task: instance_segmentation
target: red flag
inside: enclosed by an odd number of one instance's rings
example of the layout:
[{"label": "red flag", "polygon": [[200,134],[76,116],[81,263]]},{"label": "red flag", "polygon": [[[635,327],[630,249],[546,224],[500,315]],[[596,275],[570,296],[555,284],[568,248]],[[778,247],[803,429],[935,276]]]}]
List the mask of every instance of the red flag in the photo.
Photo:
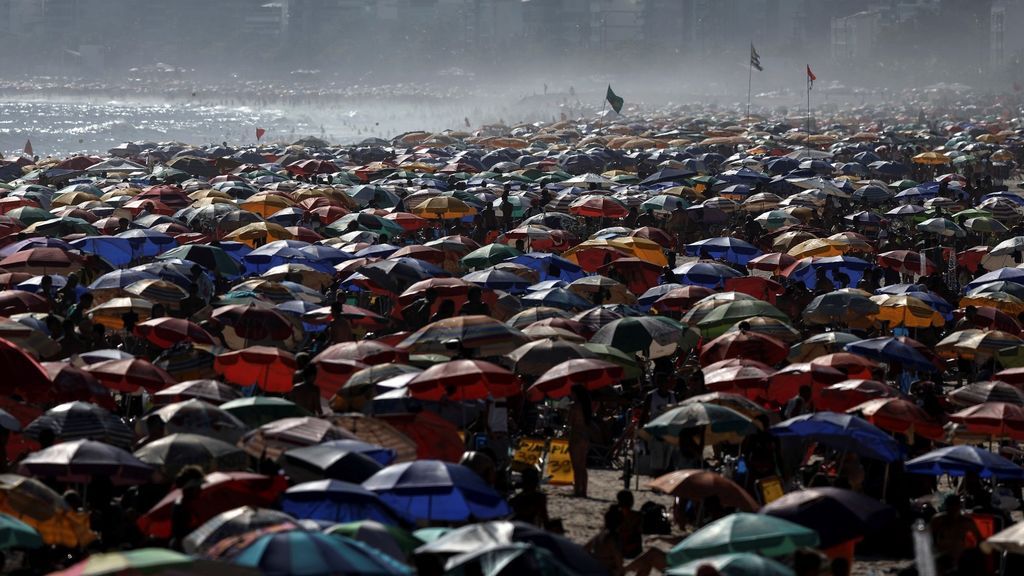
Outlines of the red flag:
[{"label": "red flag", "polygon": [[809,86],[809,87],[813,87],[813,82],[817,79],[815,75],[812,71],[808,64],[806,67],[806,72],[808,80]]},{"label": "red flag", "polygon": [[33,148],[30,140],[29,138],[26,142],[25,147],[24,145],[23,153],[28,156],[33,156],[34,154]]},{"label": "red flag", "polygon": [[258,142],[261,138],[262,138],[266,131],[265,129],[261,128],[256,128],[256,137]]}]

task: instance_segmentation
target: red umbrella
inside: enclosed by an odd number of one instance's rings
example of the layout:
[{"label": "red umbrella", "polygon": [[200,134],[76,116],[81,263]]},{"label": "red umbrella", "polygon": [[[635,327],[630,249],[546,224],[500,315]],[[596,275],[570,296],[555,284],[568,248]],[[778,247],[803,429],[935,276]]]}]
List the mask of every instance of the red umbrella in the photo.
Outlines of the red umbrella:
[{"label": "red umbrella", "polygon": [[[310,214],[315,214],[323,225],[328,225],[350,213],[351,211],[341,206],[331,205],[322,205],[313,208],[310,212]],[[299,205],[301,205],[307,201],[305,201]]]},{"label": "red umbrella", "polygon": [[39,247],[13,253],[0,261],[0,267],[10,272],[19,271],[38,274],[52,274],[73,272],[81,267],[80,258],[59,248],[45,247]]},{"label": "red umbrella", "polygon": [[[288,487],[286,478],[281,475],[267,476],[243,472],[233,472],[229,473],[215,472],[207,475],[203,480],[198,498],[191,502],[188,509],[189,529],[194,529],[214,516],[221,513],[241,506],[268,507],[274,504],[277,499]],[[155,538],[167,539],[172,536],[172,517],[175,503],[183,496],[180,488],[170,492],[149,511],[138,519],[137,524],[142,533]]]},{"label": "red umbrella", "polygon": [[192,201],[182,189],[176,186],[170,185],[158,185],[149,188],[134,197],[135,200],[147,199],[151,199],[159,201],[168,206],[175,209],[180,209],[190,205]]},{"label": "red umbrella", "polygon": [[851,408],[846,412],[859,413],[868,421],[884,430],[904,434],[916,434],[932,440],[942,440],[945,436],[942,424],[932,419],[925,411],[912,401],[901,398],[877,398]]},{"label": "red umbrella", "polygon": [[535,321],[529,324],[526,328],[533,327],[549,327],[566,330],[572,333],[577,334],[588,340],[595,332],[582,323],[568,318],[553,317]]},{"label": "red umbrella", "polygon": [[984,257],[989,253],[990,247],[986,246],[975,246],[962,251],[957,254],[957,264],[969,270],[976,270]]},{"label": "red umbrella", "polygon": [[399,301],[400,305],[404,306],[411,303],[425,294],[428,289],[433,289],[437,294],[437,300],[465,298],[468,290],[475,285],[459,278],[430,278],[413,284],[399,295]]},{"label": "red umbrella", "polygon": [[301,175],[324,174],[330,174],[339,171],[339,168],[332,162],[325,160],[310,159],[297,161],[290,164],[285,167],[288,172]]},{"label": "red umbrella", "polygon": [[838,412],[843,412],[855,406],[873,399],[899,396],[899,392],[886,384],[875,380],[857,379],[849,379],[826,387],[821,390],[819,401],[815,402],[815,406],[822,410]]},{"label": "red umbrella", "polygon": [[[1002,311],[990,306],[977,306],[974,321],[974,327],[982,329],[992,329],[1004,331],[1013,334],[1018,335],[1024,332],[1019,322],[1013,317]],[[964,317],[966,311],[963,307],[953,311],[954,320],[959,320]]]},{"label": "red umbrella", "polygon": [[45,404],[50,405],[60,404],[78,400],[93,403],[112,410],[115,405],[108,389],[102,386],[98,379],[88,372],[65,362],[45,362],[41,364],[52,383],[47,387]]},{"label": "red umbrella", "polygon": [[574,384],[584,384],[588,390],[597,390],[621,381],[624,372],[621,366],[601,360],[585,358],[568,360],[549,368],[528,390],[528,399],[535,402],[548,398],[556,399],[565,397],[569,395]]},{"label": "red umbrella", "polygon": [[702,372],[706,374],[719,369],[733,367],[746,366],[755,367],[769,374],[775,370],[772,367],[764,363],[754,359],[748,358],[730,358],[724,360],[718,361],[703,367]]},{"label": "red umbrella", "polygon": [[806,363],[793,363],[777,371],[767,379],[767,399],[779,404],[785,403],[790,399],[797,395],[801,386],[810,386],[812,391],[812,402],[816,405],[820,398],[821,390],[826,386],[837,383],[846,379],[844,372],[831,367]]},{"label": "red umbrella", "polygon": [[406,354],[389,345],[373,340],[364,340],[356,342],[345,342],[332,345],[320,352],[313,360],[319,363],[323,363],[341,359],[358,361],[368,365],[396,362],[404,363],[409,358]]},{"label": "red umbrella", "polygon": [[628,214],[628,209],[621,203],[609,197],[600,195],[592,194],[579,199],[573,202],[569,209],[570,214],[590,217],[603,218],[622,218]]},{"label": "red umbrella", "polygon": [[735,391],[741,388],[763,387],[766,378],[771,374],[770,369],[754,366],[739,365],[713,369],[703,368],[705,386],[708,390],[724,392]]},{"label": "red umbrella", "polygon": [[660,312],[668,312],[672,311],[683,312],[690,309],[695,303],[715,293],[715,291],[702,286],[689,285],[673,289],[659,297],[651,307]]},{"label": "red umbrella", "polygon": [[213,345],[214,341],[211,335],[198,325],[188,320],[169,317],[162,317],[139,323],[135,328],[135,333],[161,349],[169,348],[178,343],[186,341],[199,344]]},{"label": "red umbrella", "polygon": [[598,273],[607,276],[613,269],[634,295],[639,295],[659,283],[663,271],[662,267],[636,257],[624,257],[615,260],[598,268]]},{"label": "red umbrella", "polygon": [[281,349],[265,346],[253,346],[241,350],[220,355],[215,358],[214,368],[227,382],[243,386],[257,385],[261,390],[273,393],[284,393],[292,391],[294,373],[297,367],[294,355]]},{"label": "red umbrella", "polygon": [[465,450],[465,445],[460,436],[458,429],[455,425],[432,412],[425,410],[414,414],[381,415],[379,418],[397,429],[416,443],[417,449],[417,459],[434,459],[449,462],[459,462]]},{"label": "red umbrella", "polygon": [[5,272],[0,274],[0,286],[4,289],[9,289],[25,281],[32,279],[35,275],[23,272]]},{"label": "red umbrella", "polygon": [[84,370],[95,376],[100,383],[109,389],[122,392],[133,393],[142,388],[152,391],[160,390],[176,383],[175,379],[164,370],[143,359],[136,358],[123,360],[109,360],[87,366]]},{"label": "red umbrella", "polygon": [[8,340],[0,338],[0,363],[6,375],[4,379],[5,384],[0,389],[6,395],[16,395],[31,401],[45,400],[52,392],[52,383],[46,370],[34,359],[18,346]]},{"label": "red umbrella", "polygon": [[336,358],[322,361],[316,359],[312,360],[317,367],[315,384],[320,390],[321,395],[326,398],[336,395],[354,373],[370,365],[356,359]]},{"label": "red umbrella", "polygon": [[747,268],[753,270],[758,270],[770,272],[774,274],[779,274],[783,270],[788,268],[797,262],[796,258],[788,254],[779,252],[763,254],[762,255],[752,259],[747,262]]},{"label": "red umbrella", "polygon": [[675,248],[676,243],[674,238],[662,229],[649,226],[644,226],[631,231],[630,236],[645,238],[655,242],[667,249],[671,249]]},{"label": "red umbrella", "polygon": [[724,291],[733,291],[750,295],[756,298],[770,303],[774,305],[778,296],[782,294],[784,289],[782,285],[771,279],[758,276],[742,276],[744,277],[729,278],[724,281]]},{"label": "red umbrella", "polygon": [[996,381],[1000,381],[1020,387],[1024,384],[1024,367],[1020,367],[1016,368],[1009,368],[996,373],[991,378]]},{"label": "red umbrella", "polygon": [[293,240],[315,243],[323,239],[323,236],[308,228],[299,226],[289,226],[284,229],[293,236]]},{"label": "red umbrella", "polygon": [[758,359],[768,364],[775,364],[785,359],[789,352],[789,347],[779,340],[763,334],[750,331],[727,332],[707,343],[703,348],[700,354],[700,364],[704,366],[720,360],[737,357]]},{"label": "red umbrella", "polygon": [[[880,266],[898,271],[902,273],[919,274],[921,267],[921,260],[922,256],[916,252],[905,250],[896,250],[878,254],[877,262]],[[933,274],[937,269],[936,265],[929,259],[925,257],[926,274]]]},{"label": "red umbrella", "polygon": [[959,411],[949,416],[950,420],[962,425],[967,434],[978,435],[1016,440],[1024,440],[1024,407],[1004,402],[985,402]]},{"label": "red umbrella", "polygon": [[20,290],[5,290],[0,292],[0,315],[9,317],[15,314],[34,312],[48,312],[50,308],[49,302],[41,296],[28,292]]},{"label": "red umbrella", "polygon": [[[352,325],[357,326],[362,326],[368,328],[377,328],[387,325],[388,321],[387,319],[369,310],[356,306],[346,304],[342,304],[341,316],[349,320]],[[331,313],[331,306],[311,310],[303,315],[303,321],[315,324],[327,324],[333,319]]]},{"label": "red umbrella", "polygon": [[409,257],[440,266],[444,263],[446,256],[444,252],[438,249],[419,245],[409,245],[401,248],[392,254],[390,258]]},{"label": "red umbrella", "polygon": [[434,365],[418,375],[409,382],[408,387],[413,398],[431,401],[438,401],[445,397],[453,401],[476,400],[484,399],[490,396],[496,398],[512,396],[522,392],[520,381],[513,373],[492,363],[480,360],[453,360],[440,364]]},{"label": "red umbrella", "polygon": [[394,212],[383,216],[384,219],[391,220],[398,224],[407,231],[416,231],[430,226],[431,222],[428,220],[414,214],[405,212]]},{"label": "red umbrella", "polygon": [[295,329],[289,320],[274,309],[253,303],[243,305],[231,305],[218,308],[212,312],[212,318],[222,324],[231,327],[241,339],[253,341],[281,341],[292,337]]},{"label": "red umbrella", "polygon": [[844,352],[836,352],[838,353],[827,354],[814,359],[811,364],[835,368],[846,373],[848,378],[872,378],[872,371],[880,369],[880,364],[865,357],[850,353]]}]

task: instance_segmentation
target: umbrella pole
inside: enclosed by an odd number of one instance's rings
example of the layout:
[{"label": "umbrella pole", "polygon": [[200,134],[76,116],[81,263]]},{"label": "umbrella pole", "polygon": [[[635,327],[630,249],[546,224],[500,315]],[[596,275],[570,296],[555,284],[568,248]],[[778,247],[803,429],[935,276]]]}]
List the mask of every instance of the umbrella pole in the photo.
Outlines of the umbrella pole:
[{"label": "umbrella pole", "polygon": [[886,502],[887,495],[887,491],[890,474],[891,463],[887,462],[885,468],[883,484],[882,502]]}]

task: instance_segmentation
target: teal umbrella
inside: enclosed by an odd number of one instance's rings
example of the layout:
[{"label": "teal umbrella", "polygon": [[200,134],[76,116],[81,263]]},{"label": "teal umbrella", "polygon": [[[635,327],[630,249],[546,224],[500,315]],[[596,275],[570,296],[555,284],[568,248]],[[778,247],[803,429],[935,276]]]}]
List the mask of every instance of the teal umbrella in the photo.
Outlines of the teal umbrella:
[{"label": "teal umbrella", "polygon": [[527,574],[543,576],[574,576],[576,572],[555,558],[553,554],[544,548],[524,543],[511,543],[513,544],[493,546],[449,558],[445,566],[445,576],[517,576]]},{"label": "teal umbrella", "polygon": [[643,431],[645,435],[673,444],[677,444],[680,433],[684,431],[701,428],[705,429],[705,439],[710,443],[717,441],[728,441],[737,442],[747,435],[757,432],[757,428],[748,417],[730,408],[716,404],[697,403],[680,405],[665,412],[644,426]]},{"label": "teal umbrella", "polygon": [[331,535],[300,530],[264,534],[256,539],[231,559],[234,564],[258,569],[265,574],[286,574],[295,576],[320,575],[408,576],[413,573],[411,569],[361,542],[339,535]]},{"label": "teal umbrella", "polygon": [[773,318],[789,324],[791,318],[771,304],[761,300],[738,300],[724,304],[713,309],[698,322],[697,326],[705,339],[712,339],[723,334],[734,324],[743,320],[759,316]]},{"label": "teal umbrella", "polygon": [[640,316],[616,319],[600,328],[591,339],[592,343],[608,345],[626,353],[642,352],[649,358],[657,358],[671,355],[678,347],[683,337],[685,327],[675,320],[662,316]]},{"label": "teal umbrella", "polygon": [[250,427],[255,428],[271,422],[285,418],[310,416],[305,410],[294,403],[282,398],[263,396],[252,397],[236,399],[222,404],[220,408],[236,417]]},{"label": "teal umbrella", "polygon": [[936,218],[931,218],[920,223],[915,227],[920,231],[930,233],[945,237],[963,237],[967,234],[962,228],[949,219],[938,217]]},{"label": "teal umbrella", "polygon": [[696,576],[701,566],[710,565],[722,576],[794,576],[795,572],[791,568],[771,559],[751,553],[732,553],[695,560],[682,565],[671,568],[665,573],[671,576]]},{"label": "teal umbrella", "polygon": [[461,259],[462,264],[471,269],[476,270],[487,268],[514,257],[521,256],[522,252],[504,244],[490,244],[472,251]]},{"label": "teal umbrella", "polygon": [[740,512],[729,515],[704,526],[683,540],[670,551],[667,558],[669,566],[676,566],[692,561],[728,553],[741,552],[750,552],[770,557],[786,556],[803,547],[813,547],[818,545],[819,539],[815,531],[795,523],[767,515]]},{"label": "teal umbrella", "polygon": [[156,257],[157,260],[179,259],[193,262],[212,272],[228,277],[240,275],[241,271],[240,265],[220,247],[201,244],[190,244],[173,248]]},{"label": "teal umbrella", "polygon": [[40,548],[43,544],[42,539],[36,529],[16,518],[7,514],[0,513],[0,549],[19,548]]}]

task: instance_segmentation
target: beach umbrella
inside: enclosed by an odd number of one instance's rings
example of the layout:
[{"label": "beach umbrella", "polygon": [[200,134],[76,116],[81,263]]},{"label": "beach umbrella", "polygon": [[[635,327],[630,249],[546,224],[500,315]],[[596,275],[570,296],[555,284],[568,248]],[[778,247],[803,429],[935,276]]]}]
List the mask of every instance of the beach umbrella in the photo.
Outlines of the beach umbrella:
[{"label": "beach umbrella", "polygon": [[239,275],[242,271],[239,263],[225,252],[222,248],[216,246],[199,244],[190,244],[168,250],[155,258],[159,260],[166,260],[179,259],[198,264],[207,270],[221,276],[232,277]]},{"label": "beach umbrella", "polygon": [[595,358],[595,354],[581,345],[561,340],[536,340],[523,345],[509,353],[506,357],[511,363],[515,373],[533,376],[538,376],[546,372],[553,364],[557,364],[570,359]]},{"label": "beach umbrella", "polygon": [[785,359],[789,352],[789,348],[781,341],[766,335],[750,331],[742,331],[738,332],[727,332],[706,343],[700,352],[700,362],[703,367],[718,361],[731,358],[754,358],[769,364],[775,364]]},{"label": "beach umbrella", "polygon": [[185,433],[178,433],[163,437],[153,441],[136,450],[134,454],[138,459],[161,471],[165,478],[174,478],[185,466],[199,466],[206,473],[217,471],[243,471],[249,466],[248,456],[237,447],[211,437]]},{"label": "beach umbrella", "polygon": [[23,434],[30,439],[38,441],[43,430],[51,431],[54,442],[62,442],[83,439],[96,440],[124,448],[130,447],[134,441],[134,433],[121,419],[100,406],[87,402],[75,401],[58,405],[48,410],[25,427]]},{"label": "beach umbrella", "polygon": [[856,406],[873,399],[899,396],[899,392],[886,384],[875,380],[861,379],[848,379],[831,385],[822,389],[816,404],[821,409],[837,412],[844,412]]},{"label": "beach umbrella", "polygon": [[945,320],[939,312],[920,299],[908,294],[895,295],[884,294],[871,297],[872,301],[878,305],[879,310],[874,316],[876,321],[888,322],[890,326],[903,326],[907,328],[919,328],[938,327],[945,324]]},{"label": "beach umbrella", "polygon": [[414,462],[393,465],[385,468],[364,482],[363,486],[377,493],[381,499],[403,514],[417,521],[432,521],[463,522],[471,519],[484,520],[502,517],[510,513],[507,503],[476,474],[464,466],[433,460],[418,460]]},{"label": "beach umbrella", "polygon": [[555,399],[567,397],[571,392],[572,385],[580,384],[585,385],[589,391],[597,390],[619,382],[623,377],[624,371],[620,365],[594,358],[579,358],[565,360],[547,369],[534,383],[528,390],[528,398],[532,401],[539,401],[545,398]]},{"label": "beach umbrella", "polygon": [[409,210],[414,215],[423,218],[441,220],[447,219],[456,220],[477,214],[477,210],[460,199],[450,196],[436,196],[418,203]]},{"label": "beach umbrella", "polygon": [[648,487],[658,492],[674,496],[683,500],[701,502],[708,498],[713,497],[717,498],[721,505],[726,508],[733,508],[746,512],[756,512],[759,506],[743,488],[731,480],[717,473],[708,470],[686,469],[676,471],[663,475],[648,483]]},{"label": "beach umbrella", "polygon": [[161,406],[192,399],[199,399],[215,405],[221,405],[229,401],[241,398],[242,394],[239,389],[215,380],[192,380],[173,385],[153,394],[152,398],[154,405]]},{"label": "beach umbrella", "polygon": [[795,523],[768,515],[739,512],[724,517],[708,524],[693,533],[673,548],[668,555],[668,563],[673,566],[694,560],[731,552],[753,552],[770,557],[787,556],[802,547],[813,547],[819,544],[819,537],[815,531]]},{"label": "beach umbrella", "polygon": [[670,576],[701,576],[705,566],[711,566],[720,576],[795,576],[795,572],[789,567],[777,561],[757,554],[744,552],[711,556],[702,558],[669,568],[665,573]]},{"label": "beach umbrella", "polygon": [[407,387],[412,397],[424,400],[437,401],[446,398],[451,401],[478,400],[490,397],[499,398],[516,395],[522,392],[522,385],[513,373],[501,367],[482,360],[468,360],[464,359],[451,361],[435,365],[416,375],[408,382]]},{"label": "beach umbrella", "polygon": [[121,297],[110,299],[88,310],[87,313],[92,322],[102,325],[111,330],[118,331],[124,329],[124,316],[133,314],[140,320],[148,320],[152,314],[153,302],[147,299],[135,297]]},{"label": "beach umbrella", "polygon": [[151,412],[164,422],[165,430],[167,434],[182,432],[199,434],[219,439],[229,443],[235,443],[249,429],[244,423],[234,416],[218,407],[198,399],[190,399],[161,407]]},{"label": "beach umbrella", "polygon": [[841,351],[846,344],[861,340],[857,336],[844,332],[827,332],[814,335],[791,347],[788,359],[791,362],[800,362],[809,361],[824,355]]},{"label": "beach umbrella", "polygon": [[281,500],[281,510],[299,519],[321,520],[331,522],[353,522],[363,520],[372,520],[388,526],[406,526],[409,522],[386,503],[374,492],[360,485],[331,479],[300,483],[285,491]]},{"label": "beach umbrella", "polygon": [[692,256],[711,257],[743,265],[753,258],[763,254],[759,249],[748,242],[731,237],[717,237],[703,240],[685,245],[686,253]]},{"label": "beach umbrella", "polygon": [[352,433],[335,425],[326,419],[305,416],[280,419],[261,426],[249,432],[239,441],[239,445],[253,458],[276,460],[288,449],[314,445],[333,440],[357,439]]},{"label": "beach umbrella", "polygon": [[82,265],[79,257],[60,248],[41,247],[16,252],[0,260],[0,267],[9,272],[23,272],[38,275],[59,274],[66,275],[81,269]]},{"label": "beach umbrella", "polygon": [[51,573],[56,576],[126,576],[134,574],[162,574],[166,575],[187,574],[194,576],[251,576],[257,572],[241,567],[205,559],[201,559],[163,548],[141,548],[127,551],[94,554],[64,570]]},{"label": "beach umbrella", "polygon": [[849,451],[865,457],[891,462],[902,459],[902,450],[893,438],[878,428],[861,418],[847,414],[840,414],[832,412],[816,412],[795,417],[773,426],[771,432],[779,436],[793,436],[816,442],[837,450]]},{"label": "beach umbrella", "polygon": [[274,309],[251,303],[244,305],[232,305],[220,307],[214,310],[212,314],[212,319],[229,328],[239,339],[244,341],[242,349],[250,342],[279,342],[293,338],[295,331],[294,325],[281,314]]},{"label": "beach umbrella", "polygon": [[190,342],[196,344],[214,345],[213,337],[197,324],[188,320],[168,317],[162,317],[139,323],[135,328],[135,333],[157,347],[163,349],[169,348],[181,342]]},{"label": "beach umbrella", "polygon": [[321,575],[346,576],[410,576],[414,573],[409,567],[358,541],[339,535],[330,535],[302,530],[289,530],[264,534],[231,555],[231,562],[236,565],[253,568],[266,575],[317,576]]},{"label": "beach umbrella", "polygon": [[726,265],[713,262],[699,261],[684,264],[672,270],[678,283],[702,286],[713,289],[720,288],[724,283],[726,279],[739,277],[743,274]]},{"label": "beach umbrella", "polygon": [[604,325],[595,333],[590,342],[596,344],[603,344],[627,353],[642,352],[649,358],[657,358],[670,355],[676,350],[683,336],[683,326],[674,320],[660,316],[646,316],[642,317],[629,317],[616,319]]},{"label": "beach umbrella", "polygon": [[269,392],[282,393],[290,391],[293,385],[293,376],[297,366],[293,355],[283,350],[266,346],[252,346],[241,350],[217,355],[214,366],[216,371],[223,376],[226,381],[242,386],[256,385],[262,390]]},{"label": "beach umbrella", "polygon": [[858,414],[868,421],[881,429],[910,436],[918,435],[928,439],[941,441],[946,437],[940,421],[938,422],[914,402],[902,398],[888,397],[868,400],[863,403],[848,409],[847,412]]},{"label": "beach umbrella", "polygon": [[270,396],[253,396],[255,397],[238,398],[222,403],[220,409],[230,414],[249,426],[258,427],[280,419],[309,416],[305,410],[287,399]]},{"label": "beach umbrella", "polygon": [[705,442],[712,444],[718,441],[737,443],[745,436],[754,433],[757,429],[750,418],[730,408],[714,404],[687,404],[671,408],[648,423],[643,428],[643,434],[671,444],[678,444],[679,434],[685,430],[703,429]]},{"label": "beach umbrella", "polygon": [[947,399],[957,406],[967,407],[988,402],[1004,402],[1024,407],[1024,393],[1015,386],[999,381],[987,381],[985,382],[973,382],[957,389],[947,394]]},{"label": "beach umbrella", "polygon": [[35,528],[11,515],[0,513],[0,549],[4,550],[13,548],[28,549],[33,549],[42,547],[44,543],[42,538],[39,533]]},{"label": "beach umbrella", "polygon": [[[351,448],[370,455],[383,465],[416,459],[418,451],[418,444],[423,443],[425,448],[436,448],[447,441],[433,424],[439,422],[446,432],[451,432],[452,425],[428,412],[421,412],[406,420],[407,416],[387,415],[388,421],[378,418],[369,417],[359,413],[351,413],[335,414],[329,417],[330,421],[356,435],[359,441],[382,448],[390,452],[394,456],[379,455],[372,451],[367,452],[362,448]],[[401,428],[414,431],[408,435]],[[411,423],[406,425],[395,418]]]},{"label": "beach umbrella", "polygon": [[460,261],[464,266],[472,270],[479,270],[487,268],[504,261],[512,259],[522,255],[522,252],[504,244],[490,244],[474,250],[465,255]]},{"label": "beach umbrella", "polygon": [[458,351],[448,348],[448,343],[457,342],[462,348],[475,351],[481,358],[505,354],[530,340],[518,330],[490,317],[484,316],[459,316],[431,323],[410,335],[397,346],[411,354],[426,354],[430,353],[452,355]]},{"label": "beach umbrella", "polygon": [[738,322],[756,317],[765,317],[772,318],[789,323],[789,317],[770,303],[759,300],[740,300],[719,305],[709,312],[697,323],[703,337],[713,339],[727,332],[730,326]]},{"label": "beach umbrella", "polygon": [[298,483],[322,479],[332,479],[355,483],[361,483],[381,469],[383,465],[369,455],[359,451],[350,451],[338,446],[339,442],[343,443],[359,442],[354,440],[339,440],[311,446],[287,450],[282,456],[280,462],[282,467],[291,480]]},{"label": "beach umbrella", "polygon": [[943,358],[960,358],[981,363],[998,354],[1000,350],[1024,344],[1024,340],[1015,335],[997,330],[981,330],[972,328],[955,332],[947,336],[935,345],[934,349],[937,355]]},{"label": "beach umbrella", "polygon": [[[199,489],[199,493],[191,508],[190,526],[193,530],[216,515],[245,505],[263,507],[272,505],[288,486],[283,476],[266,476],[244,472],[213,472],[205,476]],[[182,498],[181,489],[174,489],[151,509],[138,519],[137,524],[142,533],[153,537],[166,539],[171,537],[174,504]]]},{"label": "beach umbrella", "polygon": [[[705,386],[710,390],[719,391],[734,391],[740,388],[759,388],[764,386],[766,380],[771,374],[771,370],[759,366],[734,365],[711,369],[706,366],[703,370]],[[722,363],[714,363],[717,365]]]},{"label": "beach umbrella", "polygon": [[956,432],[968,435],[1013,440],[1024,439],[1024,407],[1014,404],[1002,402],[987,402],[969,407],[949,415],[949,420],[960,425]]},{"label": "beach umbrella", "polygon": [[984,449],[966,445],[960,445],[936,449],[921,456],[907,461],[905,468],[907,473],[930,475],[934,476],[945,475],[957,477],[972,473],[982,478],[991,478],[999,480],[1019,480],[1024,478],[1024,469],[1003,457]]},{"label": "beach umbrella", "polygon": [[20,471],[38,477],[49,478],[64,482],[79,483],[88,483],[100,477],[105,477],[115,484],[137,484],[149,481],[154,469],[138,459],[129,452],[111,445],[85,439],[56,444],[28,455],[20,464]]},{"label": "beach umbrella", "polygon": [[72,510],[59,494],[38,480],[14,474],[2,474],[0,478],[0,512],[18,519],[34,528],[46,544],[75,548],[84,547],[96,539],[96,534],[90,530],[88,513]]},{"label": "beach umbrella", "polygon": [[163,369],[143,359],[134,358],[122,360],[111,359],[86,366],[84,370],[91,374],[104,386],[112,390],[129,393],[137,392],[141,387],[151,392],[163,389],[178,382]]},{"label": "beach umbrella", "polygon": [[422,545],[423,542],[401,528],[382,524],[372,520],[363,520],[334,525],[323,532],[327,534],[338,534],[362,542],[400,562],[404,563],[416,547]]},{"label": "beach umbrella", "polygon": [[248,506],[241,506],[215,515],[190,533],[182,542],[182,547],[187,553],[194,554],[207,552],[223,540],[239,536],[258,530],[288,523],[294,523],[296,519],[286,513],[273,509]]},{"label": "beach umbrella", "polygon": [[850,490],[828,487],[806,489],[786,494],[763,507],[759,513],[787,520],[814,530],[818,534],[820,547],[829,548],[882,529],[896,518],[896,509],[873,498]]},{"label": "beach umbrella", "polygon": [[880,337],[855,342],[848,344],[844,347],[846,351],[883,362],[892,363],[897,363],[908,369],[930,372],[937,370],[935,362],[930,357],[926,356],[915,346],[910,343],[917,343],[905,337]]}]

